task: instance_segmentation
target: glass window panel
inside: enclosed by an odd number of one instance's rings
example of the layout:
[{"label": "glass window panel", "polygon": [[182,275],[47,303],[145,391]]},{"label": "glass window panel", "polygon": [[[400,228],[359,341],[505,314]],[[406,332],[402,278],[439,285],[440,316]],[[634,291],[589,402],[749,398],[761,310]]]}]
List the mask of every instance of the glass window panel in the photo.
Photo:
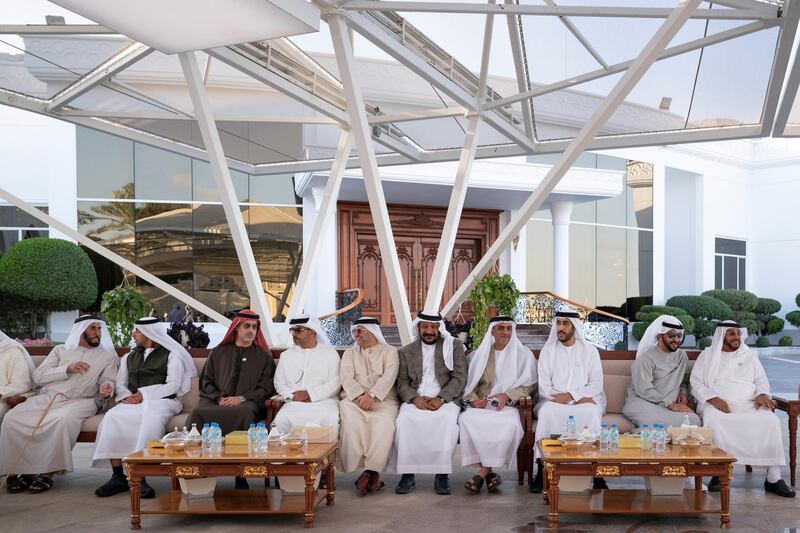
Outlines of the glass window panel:
[{"label": "glass window panel", "polygon": [[295,193],[294,175],[252,175],[249,180],[250,184],[249,188],[250,202],[255,203],[290,204],[302,204],[301,200]]},{"label": "glass window panel", "polygon": [[744,290],[746,289],[746,259],[740,258],[738,261],[738,267],[739,265],[738,274],[739,276],[738,281],[739,285],[738,286],[739,289]]},{"label": "glass window panel", "polygon": [[627,167],[627,160],[623,158],[615,157],[602,154],[596,154],[596,159],[597,163],[596,168],[606,170],[626,171]]},{"label": "glass window panel", "polygon": [[0,252],[4,253],[9,250],[12,246],[18,242],[19,234],[18,230],[2,230],[0,233]]},{"label": "glass window panel", "polygon": [[[0,227],[12,227],[16,228],[39,227],[47,227],[47,224],[23,211],[15,206],[6,205],[0,207]],[[40,206],[33,206],[47,214],[49,208]]]},{"label": "glass window panel", "polygon": [[588,202],[574,203],[570,219],[571,221],[580,222],[588,222],[593,223],[597,222],[597,201]]},{"label": "glass window panel", "polygon": [[77,201],[78,213],[78,231],[112,250],[132,262],[135,258],[134,249],[134,228],[135,216],[133,203],[125,202],[99,202]]},{"label": "glass window panel", "polygon": [[626,279],[627,269],[626,271],[627,240],[626,229],[597,227],[597,298],[596,307],[609,307],[620,308],[625,302],[627,294]]},{"label": "glass window panel", "polygon": [[570,228],[570,299],[584,305],[595,307],[596,302],[597,260],[596,227],[572,224]]},{"label": "glass window panel", "polygon": [[[136,264],[169,284],[190,295],[193,291],[192,270],[193,255],[192,228],[192,206],[188,204],[172,204],[136,203],[135,220]],[[174,303],[179,303],[176,299],[152,287],[142,280],[137,280],[142,292],[151,302],[157,315],[161,316],[169,311]]]},{"label": "glass window panel", "polygon": [[280,319],[286,315],[291,302],[296,281],[302,262],[302,212],[300,208],[280,207],[246,206],[249,217],[249,231],[251,243],[269,305],[275,319]]},{"label": "glass window panel", "polygon": [[[194,201],[221,201],[211,169],[210,164],[207,162],[192,159],[192,193]],[[246,202],[248,198],[248,180],[249,176],[245,173],[236,170],[230,169],[230,173],[238,201],[242,202]]]},{"label": "glass window panel", "polygon": [[723,258],[720,256],[715,256],[715,289],[723,289]]},{"label": "glass window panel", "polygon": [[136,198],[143,200],[191,201],[191,162],[190,158],[138,143],[135,146],[135,182]]},{"label": "glass window panel", "polygon": [[84,127],[78,127],[76,131],[77,187],[78,198],[117,198],[134,199],[134,166],[133,156],[134,150],[132,141]]},{"label": "glass window panel", "polygon": [[715,238],[715,252],[718,253],[730,255],[735,255],[746,256],[746,241],[722,238]]},{"label": "glass window panel", "polygon": [[526,226],[526,285],[530,291],[553,291],[553,286],[553,237],[552,224],[548,222],[531,221]]},{"label": "glass window panel", "polygon": [[535,212],[532,218],[537,219],[548,220],[552,220],[552,214],[548,207],[547,209],[541,209]]},{"label": "glass window panel", "polygon": [[723,257],[724,273],[724,289],[736,289],[738,281],[737,264],[737,258],[733,257]]},{"label": "glass window panel", "polygon": [[627,236],[627,298],[652,296],[653,292],[653,233],[646,231],[626,230]]},{"label": "glass window panel", "polygon": [[24,241],[24,239],[44,237],[45,238],[49,237],[49,230],[21,230],[21,237]]},{"label": "glass window panel", "polygon": [[596,205],[596,211],[597,223],[624,226],[626,225],[627,215],[627,208],[628,202],[627,187],[623,187],[621,194],[615,197],[607,198],[594,202]]}]

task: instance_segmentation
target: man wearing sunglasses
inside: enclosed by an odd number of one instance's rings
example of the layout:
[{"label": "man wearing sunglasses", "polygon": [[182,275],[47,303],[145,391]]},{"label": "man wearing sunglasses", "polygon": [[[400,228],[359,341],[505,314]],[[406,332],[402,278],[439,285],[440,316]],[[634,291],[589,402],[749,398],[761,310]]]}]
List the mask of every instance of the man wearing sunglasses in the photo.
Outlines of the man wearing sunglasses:
[{"label": "man wearing sunglasses", "polygon": [[684,327],[676,317],[668,315],[661,315],[646,330],[639,345],[634,363],[631,367],[632,381],[628,387],[623,413],[637,428],[645,424],[662,423],[666,426],[681,426],[687,414],[692,425],[701,425],[700,419],[688,404],[688,358],[686,352],[680,348],[683,339]]}]

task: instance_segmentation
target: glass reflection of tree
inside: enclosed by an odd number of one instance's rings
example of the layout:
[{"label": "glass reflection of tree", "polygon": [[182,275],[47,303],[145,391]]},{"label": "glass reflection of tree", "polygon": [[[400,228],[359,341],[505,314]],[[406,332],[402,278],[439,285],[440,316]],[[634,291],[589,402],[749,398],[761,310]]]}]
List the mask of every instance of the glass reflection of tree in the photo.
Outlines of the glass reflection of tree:
[{"label": "glass reflection of tree", "polygon": [[[126,202],[110,202],[92,206],[89,210],[78,210],[78,225],[90,228],[86,235],[106,246],[128,259],[133,259],[134,253],[134,246],[133,231],[135,220],[133,205]],[[126,199],[134,197],[134,183],[128,183],[112,193],[112,199]]]}]

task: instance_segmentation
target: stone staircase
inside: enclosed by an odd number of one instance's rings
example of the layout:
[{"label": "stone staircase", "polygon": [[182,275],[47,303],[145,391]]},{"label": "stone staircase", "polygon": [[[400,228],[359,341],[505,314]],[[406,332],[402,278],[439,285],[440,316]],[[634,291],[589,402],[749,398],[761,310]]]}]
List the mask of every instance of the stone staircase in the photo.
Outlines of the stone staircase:
[{"label": "stone staircase", "polygon": [[[519,324],[517,327],[517,335],[524,345],[533,349],[540,349],[545,343],[548,337],[550,330],[550,325],[546,324]],[[393,346],[401,346],[401,342],[398,330],[396,326],[382,326],[381,329],[387,342]]]}]

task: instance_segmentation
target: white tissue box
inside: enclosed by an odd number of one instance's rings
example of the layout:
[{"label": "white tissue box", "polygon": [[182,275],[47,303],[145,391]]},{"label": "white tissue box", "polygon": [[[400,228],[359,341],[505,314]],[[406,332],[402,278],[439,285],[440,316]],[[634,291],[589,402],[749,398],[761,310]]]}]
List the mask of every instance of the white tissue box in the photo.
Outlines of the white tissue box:
[{"label": "white tissue box", "polygon": [[336,440],[334,436],[334,428],[331,426],[294,426],[291,430],[292,433],[301,433],[305,431],[307,438],[307,442],[310,444],[323,444],[332,442]]},{"label": "white tissue box", "polygon": [[198,478],[194,479],[180,478],[178,479],[181,490],[184,496],[188,499],[210,498],[214,496],[217,477],[208,477],[206,478]]},{"label": "white tissue box", "polygon": [[654,495],[682,495],[686,481],[686,477],[671,477],[645,476],[645,484],[647,491]]}]

